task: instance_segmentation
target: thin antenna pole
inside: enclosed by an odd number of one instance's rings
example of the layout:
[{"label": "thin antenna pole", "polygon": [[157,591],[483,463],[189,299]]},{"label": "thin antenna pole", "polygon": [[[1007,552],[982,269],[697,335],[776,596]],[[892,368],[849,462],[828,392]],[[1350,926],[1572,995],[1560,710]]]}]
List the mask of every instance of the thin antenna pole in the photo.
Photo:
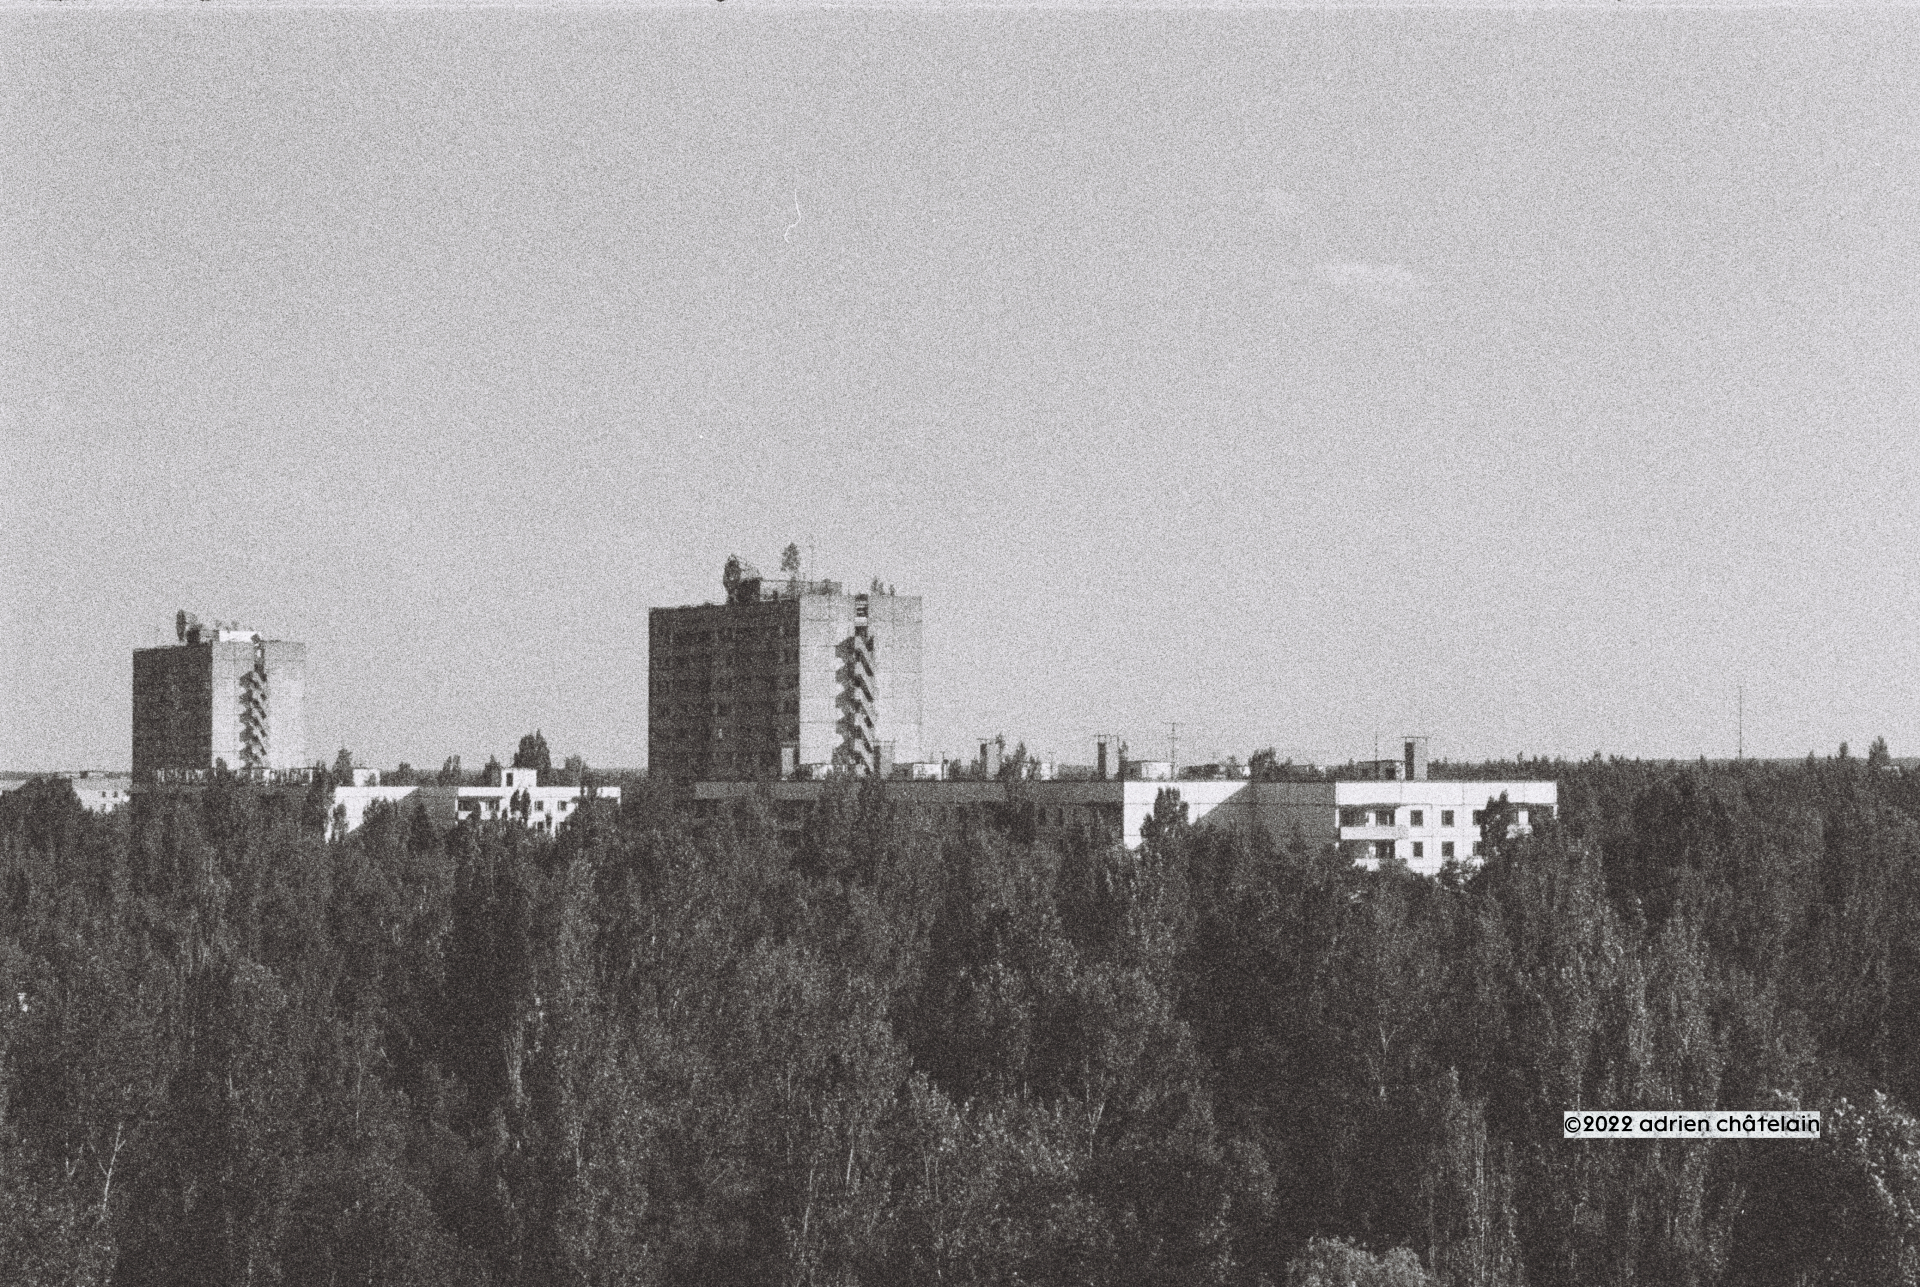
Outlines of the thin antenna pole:
[{"label": "thin antenna pole", "polygon": [[1744,760],[1744,686],[1737,686],[1737,752],[1736,759]]},{"label": "thin antenna pole", "polygon": [[1177,750],[1178,746],[1178,730],[1181,724],[1177,721],[1169,721],[1169,761],[1176,775],[1179,766]]}]

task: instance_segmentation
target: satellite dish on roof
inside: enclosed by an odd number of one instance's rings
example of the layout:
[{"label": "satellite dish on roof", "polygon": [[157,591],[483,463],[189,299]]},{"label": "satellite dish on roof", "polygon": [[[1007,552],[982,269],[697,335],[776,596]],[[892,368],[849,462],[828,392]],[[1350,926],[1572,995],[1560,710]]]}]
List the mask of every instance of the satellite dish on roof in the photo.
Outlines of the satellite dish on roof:
[{"label": "satellite dish on roof", "polygon": [[758,569],[751,564],[745,563],[736,556],[729,556],[723,570],[723,584],[729,603],[753,602],[758,600],[762,576]]}]

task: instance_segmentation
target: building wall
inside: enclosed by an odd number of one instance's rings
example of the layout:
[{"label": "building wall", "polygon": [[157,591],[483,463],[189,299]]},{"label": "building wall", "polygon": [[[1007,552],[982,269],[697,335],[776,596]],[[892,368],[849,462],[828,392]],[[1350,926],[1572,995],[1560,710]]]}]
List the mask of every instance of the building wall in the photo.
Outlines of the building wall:
[{"label": "building wall", "polygon": [[269,699],[267,709],[268,752],[267,767],[276,771],[296,769],[310,764],[305,732],[304,705],[307,653],[306,644],[290,641],[266,641],[264,646],[268,680]]},{"label": "building wall", "polygon": [[779,776],[781,747],[799,741],[800,600],[782,599],[754,603],[655,609],[650,613],[649,702],[649,765],[655,770],[682,781],[704,776],[731,777]]},{"label": "building wall", "polygon": [[137,649],[133,654],[132,771],[137,779],[158,770],[211,768],[213,760],[212,644]]},{"label": "building wall", "polygon": [[869,599],[870,630],[874,640],[874,657],[878,698],[878,737],[883,744],[891,747],[892,763],[918,762],[924,760],[922,631],[923,601],[919,596],[872,595]]},{"label": "building wall", "polygon": [[841,670],[844,663],[839,647],[852,633],[852,599],[844,594],[808,594],[798,599],[797,694],[798,764],[820,771],[830,767],[842,739],[840,727]]}]

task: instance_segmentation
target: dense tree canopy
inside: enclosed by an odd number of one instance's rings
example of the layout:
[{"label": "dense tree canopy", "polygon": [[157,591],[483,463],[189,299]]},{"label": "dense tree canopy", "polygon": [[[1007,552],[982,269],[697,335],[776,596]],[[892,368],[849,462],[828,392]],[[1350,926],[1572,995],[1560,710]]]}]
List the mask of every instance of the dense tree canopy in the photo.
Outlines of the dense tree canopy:
[{"label": "dense tree canopy", "polygon": [[[767,803],[695,822],[658,783],[629,780],[618,808],[590,802],[551,839],[502,822],[437,828],[422,811],[376,804],[355,834],[329,840],[309,801],[223,781],[96,817],[55,779],[0,796],[0,1280],[18,1284],[1113,1283],[1542,1285],[1895,1283],[1920,1266],[1920,783],[1880,752],[1789,766],[1530,762],[1562,783],[1553,823],[1444,881],[1356,871],[1302,845],[1192,827],[1174,789],[1164,793],[1137,852],[1094,833],[1038,844],[1017,810],[957,833],[890,806],[878,788],[835,790],[785,847]],[[1828,1133],[1818,1142],[1562,1141],[1562,1108],[1822,1108]]]},{"label": "dense tree canopy", "polygon": [[543,734],[537,730],[522,737],[512,759],[512,767],[538,770],[543,774],[551,769],[551,755]]}]

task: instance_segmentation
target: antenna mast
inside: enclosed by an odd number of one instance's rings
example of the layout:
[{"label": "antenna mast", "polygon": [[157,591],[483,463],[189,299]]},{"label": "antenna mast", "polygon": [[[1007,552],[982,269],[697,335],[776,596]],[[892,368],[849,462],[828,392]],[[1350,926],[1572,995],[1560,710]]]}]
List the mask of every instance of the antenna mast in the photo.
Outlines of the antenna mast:
[{"label": "antenna mast", "polygon": [[1740,684],[1737,688],[1737,759],[1744,760],[1744,686]]}]

